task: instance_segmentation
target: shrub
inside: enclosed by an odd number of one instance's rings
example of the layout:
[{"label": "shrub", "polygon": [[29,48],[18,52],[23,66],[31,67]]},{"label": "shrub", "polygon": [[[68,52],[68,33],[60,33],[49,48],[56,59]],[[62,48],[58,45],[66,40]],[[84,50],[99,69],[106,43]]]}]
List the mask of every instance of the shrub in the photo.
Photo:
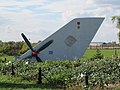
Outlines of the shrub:
[{"label": "shrub", "polygon": [[[37,81],[38,75],[38,68],[41,67],[42,69],[42,74],[45,76],[42,76],[42,82],[46,84],[61,85],[66,85],[71,84],[80,83],[80,85],[83,85],[84,81],[84,79],[85,78],[81,77],[81,73],[87,72],[89,75],[89,80],[90,88],[93,88],[95,86],[100,86],[102,88],[110,84],[118,84],[120,80],[120,59],[117,59],[105,58],[103,59],[98,59],[93,61],[89,60],[85,60],[79,61],[81,60],[71,61],[49,61],[41,63],[34,63],[27,60],[22,61],[18,61],[14,63],[15,69],[15,75],[19,77],[22,77],[23,80],[36,81]],[[8,65],[0,63],[2,64],[1,67],[3,67],[7,74],[8,73],[9,73],[11,69],[11,64]],[[1,72],[2,73],[3,73],[2,69]]]},{"label": "shrub", "polygon": [[90,59],[92,60],[99,59],[103,59],[104,57],[102,53],[101,53],[99,49],[96,50],[96,54],[94,54],[93,58]]}]

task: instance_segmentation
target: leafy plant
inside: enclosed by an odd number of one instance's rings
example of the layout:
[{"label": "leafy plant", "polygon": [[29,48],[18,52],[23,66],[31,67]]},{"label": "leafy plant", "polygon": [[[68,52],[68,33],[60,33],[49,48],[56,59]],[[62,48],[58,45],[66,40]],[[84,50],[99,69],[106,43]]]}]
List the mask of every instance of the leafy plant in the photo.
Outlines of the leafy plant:
[{"label": "leafy plant", "polygon": [[[38,78],[38,70],[40,66],[42,69],[42,81],[44,84],[57,85],[63,86],[74,85],[74,84],[80,86],[78,85],[79,83],[81,88],[81,85],[84,85],[84,77],[81,77],[81,73],[83,73],[87,72],[89,75],[89,85],[91,89],[98,86],[103,89],[104,88],[107,86],[111,85],[110,84],[114,85],[119,84],[120,78],[120,59],[108,58],[103,58],[105,59],[97,60],[92,60],[94,61],[89,60],[85,60],[67,61],[49,61],[42,63],[35,63],[31,62],[28,60],[18,61],[14,63],[15,71],[15,76],[18,77],[22,78],[22,80],[26,80],[30,81],[37,82]],[[1,67],[4,67],[4,69],[7,75],[11,72],[11,64],[9,64],[7,65],[1,62]],[[4,73],[1,69],[0,73]]]}]

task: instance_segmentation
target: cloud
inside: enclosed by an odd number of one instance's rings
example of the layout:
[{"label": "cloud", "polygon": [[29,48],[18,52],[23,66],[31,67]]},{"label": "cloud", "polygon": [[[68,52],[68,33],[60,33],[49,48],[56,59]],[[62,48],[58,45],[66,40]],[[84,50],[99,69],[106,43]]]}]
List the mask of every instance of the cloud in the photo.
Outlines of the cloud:
[{"label": "cloud", "polygon": [[7,22],[11,21],[7,18],[0,16],[0,27],[2,25],[3,26],[7,24]]},{"label": "cloud", "polygon": [[[55,0],[1,0],[0,5],[0,24],[1,24],[0,28],[0,32],[2,32],[0,35],[0,39],[7,40],[20,40],[22,39],[17,37],[20,37],[20,32],[25,32],[31,39],[33,41],[43,40],[44,39],[57,30],[66,23],[73,19],[73,18],[84,17],[105,17],[104,23],[97,34],[94,39],[94,41],[104,41],[116,40],[117,42],[117,35],[116,35],[118,31],[117,30],[115,27],[115,24],[112,24],[111,21],[111,16],[116,15],[120,15],[120,10],[119,1],[117,0],[85,0],[87,1],[81,0],[59,0],[61,1]],[[9,36],[9,38],[7,37],[5,36]],[[112,30],[115,29],[116,29],[116,30]],[[110,36],[112,35],[113,37]]]},{"label": "cloud", "polygon": [[0,5],[1,7],[12,6],[20,7],[24,7],[32,5],[43,5],[43,3],[47,0],[28,0],[22,1],[18,0],[20,1],[14,0],[1,0],[0,3],[1,1]]},{"label": "cloud", "polygon": [[102,42],[110,42],[114,41],[118,42],[118,38],[117,35],[118,31],[116,27],[115,28],[115,24],[112,23],[110,19],[105,19],[103,22],[103,23],[96,34],[93,40],[91,41],[95,42],[93,41]]},{"label": "cloud", "polygon": [[[117,29],[116,29],[114,24],[111,23],[111,17],[115,15],[119,15],[120,13],[120,9],[119,9],[120,7],[118,3],[120,1],[116,0],[110,0],[112,1],[106,0],[85,0],[87,1],[79,0],[66,0],[59,2],[55,2],[49,5],[42,7],[45,8],[46,8],[54,13],[59,12],[63,13],[62,14],[62,17],[63,21],[67,22],[74,18],[79,17],[101,17],[101,16],[106,18],[104,22],[104,26],[103,24],[102,27],[95,37],[96,38],[92,41],[105,41],[103,40],[107,41],[114,40],[118,42],[117,35],[117,31],[118,33]],[[109,37],[112,36],[114,37]],[[112,27],[113,25],[114,27]],[[116,30],[114,30],[115,28]]]},{"label": "cloud", "polygon": [[102,4],[107,4],[116,5],[120,5],[120,4],[119,0],[93,0],[97,3]]}]

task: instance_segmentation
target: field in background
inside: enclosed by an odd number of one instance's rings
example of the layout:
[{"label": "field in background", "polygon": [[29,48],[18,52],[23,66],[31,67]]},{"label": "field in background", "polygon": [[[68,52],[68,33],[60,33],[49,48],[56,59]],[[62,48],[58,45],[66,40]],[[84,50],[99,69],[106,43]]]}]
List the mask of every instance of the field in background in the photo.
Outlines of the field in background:
[{"label": "field in background", "polygon": [[[108,56],[108,58],[113,56],[115,51],[114,49],[100,49],[101,53],[101,54],[105,55],[103,56],[107,58]],[[96,50],[94,49],[90,49],[86,50],[86,51],[83,56],[84,59],[89,59],[93,57],[94,55],[95,53],[96,55]],[[120,56],[120,49],[116,49],[118,56]]]},{"label": "field in background", "polygon": [[[113,56],[115,51],[114,49],[102,49],[100,50],[101,54],[103,54],[105,58],[108,57],[109,58]],[[93,57],[94,55],[95,53],[96,55],[96,50],[94,49],[87,49],[83,56],[83,59],[89,59]],[[4,59],[6,57],[8,60],[12,61],[10,60],[14,60],[14,57],[13,56],[9,56],[3,55],[5,56],[0,56],[0,59]],[[120,49],[116,49],[118,56],[120,56]]]}]

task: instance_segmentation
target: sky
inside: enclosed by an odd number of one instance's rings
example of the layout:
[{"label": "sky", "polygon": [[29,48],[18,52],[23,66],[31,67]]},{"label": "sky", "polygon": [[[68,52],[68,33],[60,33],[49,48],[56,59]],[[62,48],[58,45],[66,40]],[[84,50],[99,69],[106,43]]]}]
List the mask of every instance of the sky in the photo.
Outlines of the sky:
[{"label": "sky", "polygon": [[96,17],[105,17],[105,19],[95,36],[92,42],[114,42],[112,41],[118,42],[118,38],[117,36],[118,30],[116,27],[116,21],[114,24],[111,20],[112,15],[113,16],[120,15],[120,1],[118,0],[0,0],[0,40],[5,41],[21,41],[23,40],[20,34],[23,32],[29,38],[31,42],[36,42],[40,40],[43,40],[49,36],[63,26],[68,22],[75,18]]}]

